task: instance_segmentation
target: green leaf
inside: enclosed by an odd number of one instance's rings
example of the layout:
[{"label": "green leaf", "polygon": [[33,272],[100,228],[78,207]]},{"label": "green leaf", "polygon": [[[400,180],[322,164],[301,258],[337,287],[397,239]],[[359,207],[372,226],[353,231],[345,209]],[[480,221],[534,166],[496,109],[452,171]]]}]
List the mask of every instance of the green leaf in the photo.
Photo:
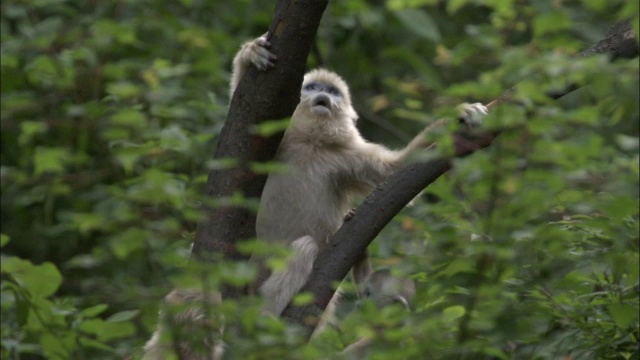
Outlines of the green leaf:
[{"label": "green leaf", "polygon": [[300,306],[304,305],[309,304],[313,301],[314,297],[312,293],[307,292],[303,292],[296,295],[293,300],[293,304],[296,306]]},{"label": "green leaf", "polygon": [[59,80],[57,66],[54,58],[47,56],[42,55],[38,56],[31,62],[25,66],[26,73],[29,79],[32,83],[48,87],[54,85]]},{"label": "green leaf", "polygon": [[490,355],[493,358],[502,359],[507,360],[512,358],[509,355],[499,348],[495,347],[491,347],[483,349],[483,353],[486,355]]},{"label": "green leaf", "polygon": [[80,323],[79,329],[88,333],[96,335],[99,341],[103,341],[106,342],[115,339],[129,337],[135,333],[135,326],[129,322],[108,322],[101,319],[91,319]]},{"label": "green leaf", "polygon": [[62,173],[65,168],[65,163],[68,159],[69,155],[66,149],[58,147],[37,147],[34,154],[34,174],[37,175],[48,172],[51,173]]},{"label": "green leaf", "polygon": [[130,144],[124,144],[114,149],[113,151],[117,159],[121,164],[126,172],[131,172],[138,161],[144,156],[150,152],[150,147],[146,145],[138,145],[128,143]]},{"label": "green leaf", "polygon": [[290,170],[288,166],[282,163],[276,162],[251,162],[251,170],[257,174],[283,173]]},{"label": "green leaf", "polygon": [[79,342],[82,346],[87,347],[94,348],[106,351],[112,352],[116,351],[111,347],[101,342],[85,337],[81,337],[80,339],[79,337]]},{"label": "green leaf", "polygon": [[80,315],[87,318],[94,317],[102,313],[108,309],[108,305],[106,304],[100,304],[85,309],[81,311]]},{"label": "green leaf", "polygon": [[408,8],[413,8],[422,6],[427,5],[436,5],[438,2],[438,0],[386,0],[386,7],[390,10],[398,10]]},{"label": "green leaf", "polygon": [[447,6],[447,13],[451,15],[455,14],[455,13],[465,5],[471,1],[472,0],[450,0],[446,2]]},{"label": "green leaf", "polygon": [[126,311],[122,311],[114,314],[107,319],[108,322],[120,322],[127,321],[134,318],[135,317],[140,313],[140,310],[128,310]]},{"label": "green leaf", "polygon": [[451,306],[444,309],[442,313],[442,317],[444,322],[452,322],[461,317],[465,314],[466,311],[464,307],[460,305],[454,305],[456,306]]},{"label": "green leaf", "polygon": [[0,234],[0,247],[4,247],[10,241],[10,237],[8,235],[4,234]]},{"label": "green leaf", "polygon": [[454,275],[458,273],[475,273],[476,269],[473,263],[468,259],[456,259],[449,264],[441,273],[442,275],[446,275],[450,276]]},{"label": "green leaf", "polygon": [[49,333],[43,333],[40,339],[40,343],[48,359],[57,360],[66,360],[71,358],[71,350],[73,347],[73,337],[68,335],[63,337]]},{"label": "green leaf", "polygon": [[573,120],[576,122],[588,125],[596,125],[598,121],[600,115],[597,107],[593,106],[584,106],[575,110],[571,115]]},{"label": "green leaf", "polygon": [[290,121],[290,118],[280,120],[266,121],[259,124],[253,126],[252,133],[257,134],[264,137],[268,137],[285,131],[289,125]]},{"label": "green leaf", "polygon": [[73,225],[82,233],[88,233],[91,231],[103,228],[105,221],[100,214],[88,213],[77,213],[72,216]]},{"label": "green leaf", "polygon": [[145,245],[145,240],[149,238],[149,234],[142,229],[136,228],[129,228],[113,236],[110,242],[111,247],[118,259],[124,259],[136,250],[143,249]]},{"label": "green leaf", "polygon": [[545,103],[549,101],[549,100],[543,89],[536,81],[530,80],[525,80],[520,82],[516,88],[516,96],[524,102],[527,103],[531,103],[531,101],[539,103]]},{"label": "green leaf", "polygon": [[566,12],[559,10],[541,14],[533,18],[533,23],[534,35],[537,37],[544,35],[544,34],[556,32],[570,28],[572,24],[571,20]]},{"label": "green leaf", "polygon": [[44,122],[32,121],[23,121],[21,124],[21,133],[18,139],[18,143],[23,146],[29,144],[33,138],[40,134],[46,133],[47,127]]},{"label": "green leaf", "polygon": [[394,11],[394,13],[399,20],[411,31],[415,34],[421,37],[436,43],[441,41],[441,36],[436,23],[428,13],[419,9],[405,9]]},{"label": "green leaf", "polygon": [[185,132],[180,126],[176,125],[172,125],[167,128],[163,129],[160,133],[160,146],[164,149],[168,149],[180,152],[187,152],[191,145],[191,140]]},{"label": "green leaf", "polygon": [[603,11],[607,8],[606,7],[610,2],[610,0],[582,0],[581,3],[585,6],[591,9],[598,11]]},{"label": "green leaf", "polygon": [[146,118],[143,113],[137,110],[131,109],[126,109],[118,112],[112,116],[110,120],[113,125],[116,125],[128,127],[139,130],[144,128],[147,124]]},{"label": "green leaf", "polygon": [[[27,322],[29,316],[30,308],[32,304],[30,300],[31,296],[26,289],[17,284],[7,282],[3,282],[3,294],[4,300],[9,304],[12,300],[15,304],[15,313],[17,321],[20,326],[24,326]],[[9,288],[12,291],[8,291]]]},{"label": "green leaf", "polygon": [[601,210],[611,217],[615,219],[621,219],[625,217],[633,215],[637,215],[640,204],[637,197],[636,198],[628,196],[615,196],[617,197],[608,198],[602,202],[602,206]]},{"label": "green leaf", "polygon": [[0,66],[1,68],[5,68],[8,70],[12,70],[18,68],[19,64],[19,59],[17,56],[4,53],[0,54]]},{"label": "green leaf", "polygon": [[106,91],[110,94],[122,99],[127,99],[136,97],[142,94],[142,89],[138,86],[133,83],[124,81],[110,84],[106,86]]},{"label": "green leaf", "polygon": [[609,313],[611,317],[619,328],[626,329],[631,325],[637,322],[638,318],[638,305],[620,304],[614,304],[609,306],[608,307]]},{"label": "green leaf", "polygon": [[136,40],[134,27],[129,24],[123,24],[117,23],[109,19],[102,19],[93,24],[92,31],[102,46],[109,46],[113,40],[117,41],[124,44],[133,44]]},{"label": "green leaf", "polygon": [[22,286],[28,290],[32,294],[36,296],[47,297],[54,294],[62,283],[62,276],[54,264],[47,262],[38,265],[34,265],[29,261],[14,257],[4,258],[1,264],[1,272],[9,274]]}]

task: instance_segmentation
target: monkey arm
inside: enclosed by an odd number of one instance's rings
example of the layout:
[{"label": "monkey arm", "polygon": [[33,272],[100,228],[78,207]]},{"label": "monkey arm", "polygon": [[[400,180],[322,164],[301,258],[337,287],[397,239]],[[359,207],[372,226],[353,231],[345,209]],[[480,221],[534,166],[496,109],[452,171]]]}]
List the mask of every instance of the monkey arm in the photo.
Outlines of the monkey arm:
[{"label": "monkey arm", "polygon": [[[435,143],[428,139],[427,135],[435,129],[444,126],[448,120],[444,119],[443,120],[439,120],[429,125],[422,131],[403,149],[398,152],[398,161],[403,162],[414,153],[419,150],[431,147]],[[475,103],[471,104],[467,103],[463,103],[458,106],[459,120],[463,124],[470,128],[476,127],[482,125],[484,118],[488,113],[487,107],[480,103]]]},{"label": "monkey arm", "polygon": [[381,182],[401,165],[406,162],[411,155],[423,149],[428,148],[431,143],[427,139],[426,134],[432,127],[430,126],[419,134],[404,148],[400,150],[391,150],[382,145],[363,141],[355,146],[353,156],[345,157],[343,170],[348,173],[347,178],[351,180],[353,187],[362,187],[363,194],[368,194],[371,189]]},{"label": "monkey arm", "polygon": [[277,58],[274,54],[269,51],[271,44],[266,40],[267,32],[261,36],[251,41],[244,43],[234,58],[233,62],[232,75],[230,85],[230,98],[232,97],[238,84],[248,69],[252,64],[261,71],[264,71],[275,66],[275,61]]}]

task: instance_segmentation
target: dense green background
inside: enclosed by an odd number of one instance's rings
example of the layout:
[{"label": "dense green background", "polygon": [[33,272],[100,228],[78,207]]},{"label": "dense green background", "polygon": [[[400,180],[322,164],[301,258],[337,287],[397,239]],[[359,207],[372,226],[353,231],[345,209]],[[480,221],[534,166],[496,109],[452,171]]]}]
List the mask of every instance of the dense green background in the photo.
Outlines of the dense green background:
[{"label": "dense green background", "polygon": [[[600,39],[615,21],[629,16],[638,35],[637,1],[455,0],[332,1],[324,17],[308,66],[325,66],[343,75],[351,87],[363,134],[373,141],[398,147],[426,124],[464,101],[488,102],[518,82],[516,97],[522,106],[509,105],[495,111],[487,124],[508,129],[491,148],[456,162],[455,169],[431,186],[426,196],[398,215],[372,245],[375,268],[386,267],[417,282],[418,294],[412,319],[392,310],[379,312],[368,305],[347,317],[340,331],[330,330],[310,345],[302,345],[294,330],[273,319],[257,319],[257,306],[240,308],[230,301],[222,310],[230,322],[244,325],[242,338],[226,333],[236,358],[296,358],[331,354],[376,326],[388,330],[379,336],[375,359],[395,359],[400,352],[415,359],[639,359],[638,340],[638,160],[638,59],[607,62],[605,56],[573,61],[570,57]],[[231,60],[240,43],[267,31],[274,3],[265,1],[139,0],[2,0],[1,91],[2,359],[88,359],[135,358],[155,326],[159,299],[176,284],[194,286],[202,277],[186,269],[208,169],[218,165],[210,160],[226,114]],[[245,266],[216,265],[206,271],[213,285],[223,278],[242,283],[252,273]],[[570,82],[588,86],[555,103],[543,96],[544,92]]]}]

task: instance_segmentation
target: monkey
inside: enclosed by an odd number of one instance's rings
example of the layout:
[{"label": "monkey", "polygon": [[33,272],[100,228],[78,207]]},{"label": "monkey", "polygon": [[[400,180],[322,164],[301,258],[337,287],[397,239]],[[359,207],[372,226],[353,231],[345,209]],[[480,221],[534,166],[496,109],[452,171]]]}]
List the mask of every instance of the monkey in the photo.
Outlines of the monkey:
[{"label": "monkey", "polygon": [[[274,243],[287,245],[294,251],[286,269],[269,274],[261,269],[259,291],[264,300],[264,312],[278,316],[307,280],[317,255],[340,226],[345,215],[349,216],[353,197],[366,194],[417,151],[429,145],[425,137],[428,128],[421,132],[403,150],[391,150],[381,145],[368,142],[363,138],[355,126],[358,116],[352,105],[348,85],[339,75],[324,69],[316,69],[307,73],[303,79],[300,101],[293,114],[276,155],[276,160],[288,166],[288,172],[270,174],[266,182],[257,216],[256,231],[258,238]],[[209,317],[205,307],[219,305],[221,301],[219,293],[210,293],[206,297],[200,289],[175,289],[165,297],[158,327],[144,348],[144,360],[161,360],[172,351],[182,360],[221,359],[225,348],[221,338],[223,328],[219,319]],[[229,91],[232,97],[241,78],[252,65],[263,72],[274,67],[277,56],[269,51],[271,45],[265,34],[242,45],[234,58]],[[352,273],[361,296],[368,290],[361,284],[369,278],[369,288],[388,283],[372,272],[366,251],[354,265]],[[472,125],[479,125],[488,110],[481,104],[463,104],[462,122]],[[406,295],[394,297],[398,302],[407,302]],[[327,308],[333,308],[338,295],[334,297]]]},{"label": "monkey", "polygon": [[[287,171],[269,173],[261,198],[256,223],[257,237],[271,243],[289,246],[293,253],[285,269],[268,274],[268,270],[259,269],[258,288],[264,302],[264,312],[279,316],[294,296],[306,282],[318,253],[328,244],[329,240],[342,224],[343,216],[347,214],[355,197],[367,194],[379,183],[408,160],[411,155],[430,145],[425,136],[429,128],[422,131],[402,150],[391,150],[382,145],[366,141],[355,126],[358,116],[351,103],[351,97],[347,83],[336,73],[321,68],[312,70],[304,75],[299,102],[292,116],[276,154],[276,161],[286,165]],[[244,44],[234,58],[230,89],[231,96],[249,66],[254,66],[263,71],[273,68],[277,58],[270,50],[270,44],[265,35]],[[478,125],[489,111],[483,104],[462,104],[461,119],[467,124]],[[367,260],[362,262],[364,269],[354,269],[361,281],[370,272]],[[252,256],[252,260],[260,262],[265,260]]]},{"label": "monkey", "polygon": [[[371,273],[365,281],[363,290],[364,300],[370,299],[378,309],[395,304],[399,304],[408,311],[410,311],[415,297],[416,290],[414,281],[408,278],[393,276],[391,272],[385,268]],[[338,354],[343,358],[366,358],[368,352],[374,342],[374,338],[370,337],[363,337],[348,346]]]},{"label": "monkey", "polygon": [[[261,272],[259,290],[264,299],[266,312],[278,316],[306,281],[319,251],[326,245],[345,217],[351,217],[351,203],[356,195],[365,195],[416,151],[428,146],[423,131],[403,149],[398,151],[390,150],[381,145],[368,142],[361,136],[355,125],[358,115],[352,106],[348,85],[339,75],[324,69],[309,71],[304,77],[301,92],[301,99],[292,116],[291,121],[276,155],[276,160],[288,165],[289,172],[269,174],[262,196],[256,223],[257,238],[290,246],[294,254],[285,270],[268,274],[268,270]],[[144,347],[144,360],[161,360],[173,351],[181,360],[221,359],[224,349],[221,337],[223,329],[219,318],[207,316],[206,308],[221,304],[220,294],[214,292],[205,296],[200,289],[175,289],[165,297],[157,329]],[[274,67],[277,56],[269,51],[271,45],[265,35],[244,43],[234,58],[229,91],[231,98],[239,82],[251,65],[264,72]],[[358,289],[372,271],[366,251],[354,265],[352,273]],[[466,121],[478,123],[487,110],[480,104],[472,104],[464,108]],[[334,307],[339,294],[332,299],[329,309]]]},{"label": "monkey", "polygon": [[407,278],[393,276],[390,271],[386,269],[382,269],[371,273],[365,281],[363,293],[365,299],[370,299],[379,307],[383,307],[390,304],[396,303],[400,304],[409,309],[414,299],[416,291],[414,281]]},{"label": "monkey", "polygon": [[206,297],[201,289],[174,289],[165,298],[160,311],[160,319],[156,330],[149,341],[145,344],[142,360],[164,360],[173,352],[179,360],[221,360],[224,352],[224,345],[221,338],[223,329],[220,318],[215,311],[216,306],[220,305],[221,299],[219,292],[209,291]]}]

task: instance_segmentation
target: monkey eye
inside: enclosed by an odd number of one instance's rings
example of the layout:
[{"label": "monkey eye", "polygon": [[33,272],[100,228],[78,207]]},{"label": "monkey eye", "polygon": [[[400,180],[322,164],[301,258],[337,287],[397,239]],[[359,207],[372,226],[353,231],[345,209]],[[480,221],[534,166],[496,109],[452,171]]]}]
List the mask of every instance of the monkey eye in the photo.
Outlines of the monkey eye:
[{"label": "monkey eye", "polygon": [[340,92],[336,87],[330,86],[327,91],[331,94],[334,95],[340,95]]},{"label": "monkey eye", "polygon": [[308,91],[317,89],[317,84],[315,83],[310,83],[304,86],[304,90],[308,90]]}]

